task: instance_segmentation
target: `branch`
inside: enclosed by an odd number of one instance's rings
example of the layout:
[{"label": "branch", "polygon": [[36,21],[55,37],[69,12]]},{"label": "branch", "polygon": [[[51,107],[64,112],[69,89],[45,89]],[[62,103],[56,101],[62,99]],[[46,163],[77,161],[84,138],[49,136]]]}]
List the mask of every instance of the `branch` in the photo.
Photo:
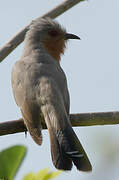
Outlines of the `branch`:
[{"label": "branch", "polygon": [[[10,54],[19,44],[23,42],[24,38],[29,26],[31,23],[28,25],[23,29],[19,32],[10,40],[0,49],[0,62],[2,62],[2,60]],[[67,0],[65,1],[58,6],[42,16],[36,19],[37,20],[41,18],[42,17],[49,17],[53,19],[67,11],[67,10],[71,8],[75,5],[82,1],[85,1],[83,0]]]},{"label": "branch", "polygon": [[[110,125],[119,124],[119,112],[115,112],[117,111],[113,112],[106,112],[90,113],[73,114],[70,115],[70,119],[72,126],[76,127],[77,126],[85,126],[102,125]],[[21,132],[25,132],[27,131],[26,127],[23,122],[23,120],[22,118],[18,120],[9,121],[1,123],[0,124],[0,136],[4,135],[17,133]],[[45,121],[43,125],[42,123],[42,128],[45,129],[46,129]],[[42,122],[44,121],[42,120],[41,120]]]}]

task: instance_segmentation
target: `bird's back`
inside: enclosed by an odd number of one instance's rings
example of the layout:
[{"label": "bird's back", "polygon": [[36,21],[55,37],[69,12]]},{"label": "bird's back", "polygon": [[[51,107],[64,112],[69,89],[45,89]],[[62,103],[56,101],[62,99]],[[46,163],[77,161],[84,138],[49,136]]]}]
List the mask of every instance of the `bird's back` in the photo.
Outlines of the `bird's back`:
[{"label": "bird's back", "polygon": [[20,106],[21,107],[25,99],[25,98],[30,99],[35,99],[36,97],[36,91],[40,96],[40,88],[44,86],[40,86],[41,83],[49,83],[52,89],[53,88],[54,90],[55,87],[56,91],[55,94],[60,92],[62,94],[62,98],[64,101],[67,111],[69,111],[69,95],[68,91],[66,78],[64,72],[60,66],[52,57],[47,55],[45,56],[38,54],[32,55],[24,57],[18,61],[16,63],[13,68],[12,73],[12,82],[13,90],[16,101],[19,107]]}]

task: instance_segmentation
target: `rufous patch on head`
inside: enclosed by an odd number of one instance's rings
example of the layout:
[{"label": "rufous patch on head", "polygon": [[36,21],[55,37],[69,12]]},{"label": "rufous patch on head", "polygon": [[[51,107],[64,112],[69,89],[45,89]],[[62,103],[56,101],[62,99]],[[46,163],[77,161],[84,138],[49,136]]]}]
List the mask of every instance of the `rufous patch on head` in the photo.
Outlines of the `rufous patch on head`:
[{"label": "rufous patch on head", "polygon": [[53,56],[59,63],[60,61],[61,54],[64,54],[65,47],[66,47],[65,43],[66,43],[64,39],[60,39],[56,40],[57,39],[49,38],[51,39],[47,39],[47,40],[43,42],[43,44],[45,48],[51,56]]}]

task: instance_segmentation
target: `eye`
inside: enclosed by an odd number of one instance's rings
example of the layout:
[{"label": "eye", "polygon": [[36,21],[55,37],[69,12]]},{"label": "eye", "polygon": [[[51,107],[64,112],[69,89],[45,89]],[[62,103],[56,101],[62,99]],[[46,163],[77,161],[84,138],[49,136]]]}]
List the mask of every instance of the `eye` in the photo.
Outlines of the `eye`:
[{"label": "eye", "polygon": [[59,36],[57,35],[59,34],[58,31],[54,30],[51,30],[51,32],[50,30],[48,34],[53,37]]}]

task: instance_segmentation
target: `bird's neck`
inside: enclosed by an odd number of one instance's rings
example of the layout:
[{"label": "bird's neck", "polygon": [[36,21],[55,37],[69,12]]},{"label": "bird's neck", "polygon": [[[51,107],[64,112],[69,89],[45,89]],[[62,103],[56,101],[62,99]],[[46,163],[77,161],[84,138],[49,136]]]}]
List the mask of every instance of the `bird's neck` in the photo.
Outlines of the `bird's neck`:
[{"label": "bird's neck", "polygon": [[36,51],[38,51],[40,53],[45,53],[44,47],[43,47],[42,43],[37,43],[35,42],[34,44],[33,40],[26,40],[25,43],[23,52],[22,57],[24,57],[29,56]]},{"label": "bird's neck", "polygon": [[33,38],[32,40],[28,40],[28,38],[25,42],[25,44],[23,52],[22,57],[25,57],[31,55],[31,53],[35,52],[37,49],[37,52],[41,53],[44,54],[42,53],[47,53],[51,56],[52,56],[54,60],[56,60],[59,64],[60,62],[61,54],[64,54],[65,45],[64,41],[61,41],[57,43],[53,42],[40,42],[42,41],[38,42],[33,42]]}]

